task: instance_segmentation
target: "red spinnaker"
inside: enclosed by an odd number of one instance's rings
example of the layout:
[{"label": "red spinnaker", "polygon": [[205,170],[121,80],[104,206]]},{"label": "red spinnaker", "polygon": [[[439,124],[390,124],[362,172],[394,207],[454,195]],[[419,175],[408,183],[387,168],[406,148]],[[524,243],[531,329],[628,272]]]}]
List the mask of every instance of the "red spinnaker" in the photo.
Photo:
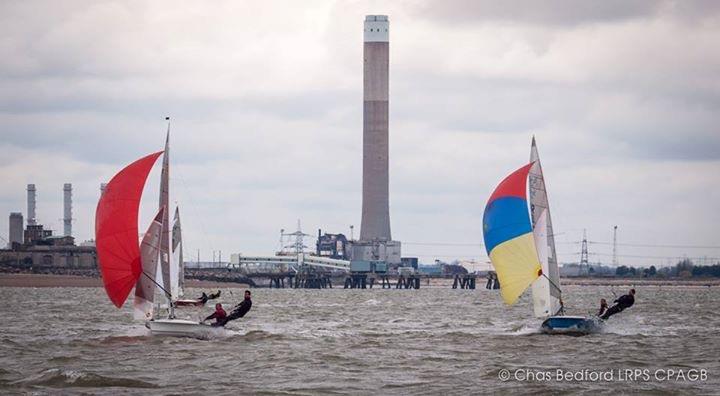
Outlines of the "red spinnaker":
[{"label": "red spinnaker", "polygon": [[163,152],[161,151],[137,160],[123,169],[111,179],[99,201],[96,212],[95,236],[98,260],[105,289],[108,296],[115,306],[121,308],[142,272],[138,235],[138,215],[141,196],[148,175],[157,159]]}]

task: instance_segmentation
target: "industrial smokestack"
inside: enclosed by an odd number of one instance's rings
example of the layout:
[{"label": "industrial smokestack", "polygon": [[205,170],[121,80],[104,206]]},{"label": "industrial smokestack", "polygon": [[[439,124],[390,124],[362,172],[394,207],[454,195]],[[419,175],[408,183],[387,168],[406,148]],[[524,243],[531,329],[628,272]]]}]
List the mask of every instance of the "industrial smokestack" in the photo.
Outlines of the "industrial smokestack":
[{"label": "industrial smokestack", "polygon": [[[367,15],[364,22],[364,45],[363,54],[364,58],[363,77],[363,171],[362,210],[360,240],[353,243],[352,260],[359,261],[375,260],[393,264],[401,264],[401,242],[392,240],[391,235],[389,213],[389,24],[388,17],[384,15]],[[385,271],[377,266],[376,271]]]},{"label": "industrial smokestack", "polygon": [[23,217],[22,213],[16,212],[12,212],[9,216],[9,233],[8,248],[13,248],[13,244],[23,244]]},{"label": "industrial smokestack", "polygon": [[363,191],[360,241],[380,240],[385,241],[391,240],[389,213],[389,136],[388,132],[389,102],[389,26],[388,17],[384,15],[367,15],[364,24],[364,34],[363,139]]},{"label": "industrial smokestack", "polygon": [[35,184],[27,184],[27,225],[37,225],[36,216],[36,191]]},{"label": "industrial smokestack", "polygon": [[100,186],[101,197],[103,195],[106,189],[107,185],[107,183],[101,183]]},{"label": "industrial smokestack", "polygon": [[72,184],[66,182],[63,189],[64,195],[64,214],[63,218],[64,232],[64,236],[72,236]]}]

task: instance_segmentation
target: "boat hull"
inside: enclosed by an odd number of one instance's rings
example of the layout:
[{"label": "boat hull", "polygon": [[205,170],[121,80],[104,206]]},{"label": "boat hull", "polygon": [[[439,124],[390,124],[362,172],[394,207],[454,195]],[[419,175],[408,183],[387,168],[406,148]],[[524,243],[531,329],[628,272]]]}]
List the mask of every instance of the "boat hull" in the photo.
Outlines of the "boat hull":
[{"label": "boat hull", "polygon": [[603,321],[597,318],[589,318],[577,316],[552,316],[545,320],[542,324],[541,328],[543,333],[550,334],[584,335],[598,332],[602,329]]},{"label": "boat hull", "polygon": [[204,304],[206,303],[199,300],[176,300],[175,303],[176,307],[184,307],[188,306],[199,307],[206,305]]},{"label": "boat hull", "polygon": [[151,335],[160,336],[190,337],[195,338],[207,338],[225,331],[223,327],[215,327],[205,324],[201,324],[194,321],[182,319],[158,319],[156,320],[151,320],[146,322],[146,327],[151,330]]}]

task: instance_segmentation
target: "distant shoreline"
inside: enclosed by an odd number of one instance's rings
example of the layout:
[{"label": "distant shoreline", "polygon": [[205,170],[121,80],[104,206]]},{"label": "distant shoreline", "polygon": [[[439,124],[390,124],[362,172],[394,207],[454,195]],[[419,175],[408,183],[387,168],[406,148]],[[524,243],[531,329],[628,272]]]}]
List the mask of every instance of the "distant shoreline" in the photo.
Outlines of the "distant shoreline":
[{"label": "distant shoreline", "polygon": [[[70,275],[30,274],[14,274],[0,273],[0,287],[38,287],[42,288],[55,287],[103,287],[101,278]],[[187,288],[249,288],[249,285],[243,283],[223,282],[196,280],[194,279],[187,279],[185,285]]]},{"label": "distant shoreline", "polygon": [[561,278],[561,283],[564,285],[587,286],[631,286],[635,285],[644,286],[692,286],[703,287],[714,286],[712,287],[720,286],[720,279],[716,278],[698,279],[681,279],[677,278],[669,279],[628,278]]},{"label": "distant shoreline", "polygon": [[[21,273],[17,274],[5,273],[0,273],[0,287],[102,287],[102,279],[97,277],[70,275],[42,274],[35,274]],[[715,287],[720,286],[720,279],[653,279],[641,278],[637,279],[627,278],[561,278],[562,285],[585,286],[682,286],[707,287]],[[186,279],[186,287],[193,288],[250,288],[248,284],[243,283],[211,281],[207,280]],[[432,282],[435,287],[444,286],[445,280],[450,285],[451,279],[440,278]],[[477,288],[484,288],[484,278],[478,277]],[[337,283],[334,279],[333,283],[341,288],[343,283]],[[443,285],[437,284],[439,280]],[[425,285],[424,281],[421,285]]]}]

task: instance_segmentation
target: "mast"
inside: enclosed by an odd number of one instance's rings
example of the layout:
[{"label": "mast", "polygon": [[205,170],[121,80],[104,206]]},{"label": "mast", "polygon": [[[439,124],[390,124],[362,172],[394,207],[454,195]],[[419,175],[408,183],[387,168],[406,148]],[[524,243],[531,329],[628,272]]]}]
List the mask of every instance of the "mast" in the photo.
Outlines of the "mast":
[{"label": "mast", "polygon": [[184,293],[184,266],[182,248],[182,242],[181,225],[179,211],[179,207],[177,207],[174,216],[172,232],[172,246],[173,260],[175,264],[173,267],[176,271],[177,282],[171,287],[172,293],[174,298],[182,297]]},{"label": "mast", "polygon": [[547,275],[551,283],[558,286],[550,288],[550,294],[559,299],[561,291],[559,290],[559,272],[552,224],[546,187],[541,164],[536,144],[535,138],[533,135],[531,147],[530,161],[535,163],[530,171],[528,184],[529,188],[530,204],[532,223],[533,228],[534,228],[543,211],[547,212],[546,226],[547,242],[547,260],[549,272]]},{"label": "mast", "polygon": [[170,289],[170,253],[169,249],[170,245],[169,214],[169,141],[170,124],[169,117],[165,117],[168,122],[165,147],[163,158],[161,178],[159,204],[159,210],[163,210],[162,225],[160,245],[160,260],[163,285],[166,289]]}]

